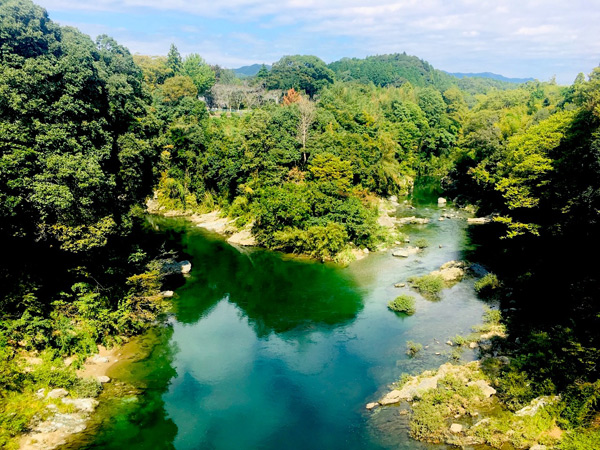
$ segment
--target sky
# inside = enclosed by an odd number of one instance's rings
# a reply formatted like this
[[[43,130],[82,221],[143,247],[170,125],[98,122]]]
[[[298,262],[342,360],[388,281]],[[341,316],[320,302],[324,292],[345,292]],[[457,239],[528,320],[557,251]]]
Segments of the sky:
[[[600,62],[600,0],[266,0],[33,0],[48,10],[51,19],[63,25],[74,26],[94,38],[100,34],[108,34],[135,53],[154,55],[166,55],[172,42],[177,46],[181,54],[198,53],[209,63],[231,68],[258,63],[272,63],[285,55],[312,54],[330,62],[346,57],[362,58],[369,55],[405,52],[425,60],[438,69],[454,72],[492,72],[511,77],[533,77],[545,82],[555,76],[560,84],[571,84],[579,72],[589,74]]]

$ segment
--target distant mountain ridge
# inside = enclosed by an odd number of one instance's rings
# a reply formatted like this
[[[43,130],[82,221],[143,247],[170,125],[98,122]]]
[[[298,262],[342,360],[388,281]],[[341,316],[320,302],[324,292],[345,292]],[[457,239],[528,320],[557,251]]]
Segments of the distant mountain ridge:
[[[475,73],[455,73],[445,72],[460,79],[465,78],[487,78],[511,83],[515,83],[519,84],[521,83],[525,83],[529,81],[534,81],[534,78],[512,78],[506,77],[502,75],[489,72]]]
[[[253,64],[248,66],[243,66],[232,70],[236,75],[241,78],[255,76],[261,68],[263,64],[257,64]],[[271,69],[271,65],[264,64],[269,71]]]

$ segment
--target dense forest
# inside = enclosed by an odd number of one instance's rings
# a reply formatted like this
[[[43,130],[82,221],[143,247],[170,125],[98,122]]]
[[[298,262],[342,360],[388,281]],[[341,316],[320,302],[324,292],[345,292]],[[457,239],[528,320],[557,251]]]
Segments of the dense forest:
[[[4,0],[0,5],[0,234],[4,257],[0,263],[0,446],[10,446],[41,408],[32,399],[39,386],[87,389],[63,363],[64,357],[76,355],[78,365],[102,343],[109,345],[148,328],[168,305],[159,295],[164,281],[158,262],[173,257],[176,251],[144,230],[145,201],[153,195],[163,208],[189,212],[223,211],[241,228],[248,227],[261,247],[342,262],[352,249],[374,249],[394,237],[378,224],[378,198],[407,194],[417,176],[436,176],[449,197],[462,205],[475,205],[480,215],[492,215],[499,259],[488,262],[505,286],[502,303],[509,334],[502,351],[512,356],[501,394],[520,405],[541,394],[563,394],[556,415],[563,429],[581,429],[581,440],[599,438],[598,415],[600,408],[600,285],[596,268],[582,256],[600,251],[600,67],[586,77],[581,73],[570,87],[535,81],[517,85],[489,79],[452,77],[414,56],[395,54],[326,63],[314,55],[286,56],[251,77],[239,79],[230,70],[208,64],[198,53],[182,57],[174,45],[166,56],[133,55],[107,35],[94,40],[75,29],[54,24],[45,11],[28,0]],[[24,357],[35,351],[44,361],[32,370]],[[586,448],[570,441],[564,448]]]

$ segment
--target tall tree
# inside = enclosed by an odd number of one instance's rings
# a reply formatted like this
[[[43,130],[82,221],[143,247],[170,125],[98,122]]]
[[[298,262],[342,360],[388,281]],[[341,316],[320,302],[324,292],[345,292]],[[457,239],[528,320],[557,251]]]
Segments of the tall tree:
[[[176,46],[172,43],[169,50],[167,57],[167,67],[171,69],[174,74],[179,74],[182,69],[183,65],[182,59],[180,54]]]

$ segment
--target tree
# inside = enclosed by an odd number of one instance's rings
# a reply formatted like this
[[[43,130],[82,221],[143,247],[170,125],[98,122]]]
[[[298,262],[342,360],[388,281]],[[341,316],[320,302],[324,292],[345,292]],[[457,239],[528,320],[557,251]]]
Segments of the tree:
[[[306,164],[307,159],[306,144],[310,128],[315,119],[316,113],[316,109],[314,103],[307,99],[301,98],[297,103],[298,109],[300,116],[298,124],[298,133],[299,139],[302,145],[303,157],[303,163]]]
[[[144,80],[152,90],[154,89],[159,85],[163,84],[167,78],[172,77],[174,74],[171,68],[168,67],[167,62],[167,58],[163,56],[132,55],[135,62],[142,70],[144,76]]]
[[[215,74],[211,68],[198,53],[192,53],[185,58],[182,65],[182,74],[191,78],[197,89],[198,95],[202,95],[210,89],[216,82]]]
[[[168,102],[174,103],[184,97],[189,97],[196,98],[198,94],[197,89],[193,81],[190,77],[178,75],[171,78],[167,79],[161,88],[161,92],[164,99]]]
[[[181,56],[176,46],[172,43],[169,50],[167,57],[167,66],[174,74],[178,74],[182,69],[183,65]]]
[[[296,55],[294,56],[286,56],[274,63],[266,83],[268,88],[281,89],[286,90],[292,88],[298,89],[304,91],[311,99],[326,86],[332,83],[334,79],[334,74],[321,59],[315,56],[307,55]]]

